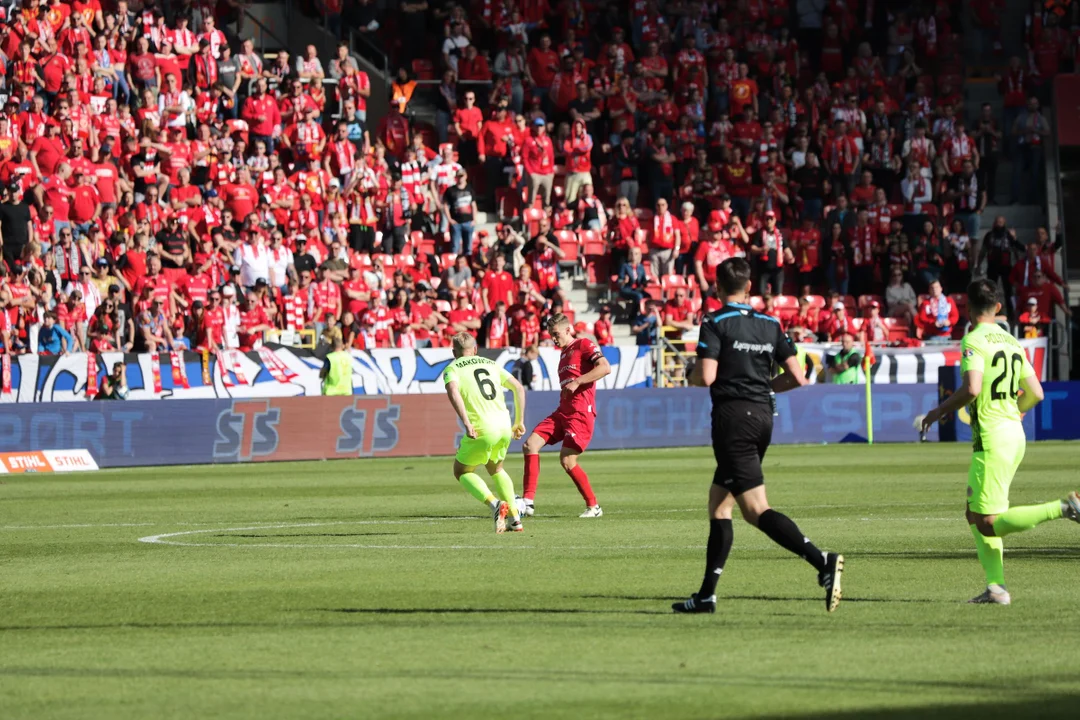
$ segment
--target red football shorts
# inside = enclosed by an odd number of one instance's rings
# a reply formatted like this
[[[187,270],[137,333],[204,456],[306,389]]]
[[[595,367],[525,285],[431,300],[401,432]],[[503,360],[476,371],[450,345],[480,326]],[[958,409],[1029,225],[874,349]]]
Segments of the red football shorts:
[[[581,453],[585,451],[591,440],[594,431],[595,415],[582,413],[567,414],[557,411],[538,424],[533,432],[545,438],[545,444],[552,445],[562,442],[564,447],[568,447]]]

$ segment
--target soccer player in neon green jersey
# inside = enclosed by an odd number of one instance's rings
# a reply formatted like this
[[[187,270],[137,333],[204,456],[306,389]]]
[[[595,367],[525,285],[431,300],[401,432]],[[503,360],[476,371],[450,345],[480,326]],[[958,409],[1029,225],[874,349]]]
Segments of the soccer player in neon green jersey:
[[[975,325],[962,341],[962,386],[922,420],[923,432],[942,417],[970,404],[970,421],[973,438],[973,455],[969,470],[966,517],[974,537],[979,560],[985,571],[987,590],[969,602],[1008,605],[1011,599],[1004,582],[1002,537],[1027,530],[1044,522],[1062,518],[1080,522],[1080,496],[1074,491],[1064,498],[1040,505],[1009,507],[1009,487],[1024,456],[1026,441],[1020,417],[1043,399],[1043,389],[1018,341],[994,322],[1002,306],[996,283],[980,279],[968,287],[968,312]]]
[[[523,531],[523,527],[516,504],[512,480],[503,468],[503,462],[511,440],[521,438],[525,431],[523,421],[525,400],[523,387],[512,375],[492,361],[477,355],[476,341],[468,332],[461,332],[452,337],[454,359],[443,372],[443,379],[449,399],[465,430],[454,464],[454,475],[469,494],[492,507],[496,533]],[[513,391],[515,418],[511,424],[503,388]],[[495,485],[495,494],[491,491],[475,470],[483,464]]]

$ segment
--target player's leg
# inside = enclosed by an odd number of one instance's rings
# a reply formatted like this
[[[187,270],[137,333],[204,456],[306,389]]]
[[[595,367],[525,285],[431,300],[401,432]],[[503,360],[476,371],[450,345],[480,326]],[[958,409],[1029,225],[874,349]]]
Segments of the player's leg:
[[[710,486],[709,501],[709,519],[710,529],[706,554],[706,565],[703,579],[700,589],[687,600],[674,603],[671,608],[677,613],[710,613],[715,611],[715,591],[733,543],[732,511],[735,504],[734,496],[715,482]]]
[[[584,518],[593,518],[600,517],[604,514],[593,492],[587,473],[579,464],[580,456],[584,453],[590,442],[594,429],[594,416],[587,414],[578,414],[564,418],[563,426],[563,441],[560,459],[563,469],[570,477],[585,501],[586,509],[579,517]]]
[[[585,502],[587,509],[578,517],[585,518],[592,518],[601,517],[603,513],[594,494],[587,474],[578,462],[580,455],[582,451],[573,444],[568,434],[563,442],[563,446],[560,453],[560,462],[562,467],[574,483]]]
[[[461,442],[457,456],[454,463],[454,475],[465,490],[476,499],[486,504],[490,507],[498,531],[501,516],[504,529],[507,509],[488,487],[479,475],[474,472],[477,467],[487,463],[489,455],[488,446],[482,437],[474,439],[465,437]]]
[[[562,436],[559,432],[560,428],[553,414],[539,423],[523,444],[524,467],[523,476],[523,491],[522,495],[526,506],[526,515],[532,516],[534,510],[534,500],[539,477],[540,465],[539,451],[546,445],[561,441]]]
[[[1073,508],[1071,501],[1077,493],[1073,492],[1064,499],[1036,505],[1010,507],[998,513],[992,522],[993,535],[1000,537],[1029,530],[1047,521],[1065,518],[1072,514]],[[1008,473],[1009,484],[1022,462],[1026,447],[1026,440],[1021,438],[1006,448],[1002,471]],[[1007,484],[1004,491],[1007,499],[1009,485]],[[992,457],[990,462],[997,462],[997,458]]]
[[[494,483],[496,495],[507,507],[511,522],[511,528],[516,531],[521,530],[521,523],[515,497],[513,482],[509,475],[504,469],[503,464],[508,447],[512,438],[509,429],[492,448],[486,468]]]
[[[966,516],[976,547],[978,560],[983,569],[988,590],[970,601],[976,603],[1010,604],[1011,599],[1004,585],[1003,552],[1003,541],[994,532],[993,523],[997,513],[1008,510],[1007,482],[1003,493],[1001,481],[993,476],[995,463],[987,458],[987,452],[979,451],[973,453],[969,469]]]

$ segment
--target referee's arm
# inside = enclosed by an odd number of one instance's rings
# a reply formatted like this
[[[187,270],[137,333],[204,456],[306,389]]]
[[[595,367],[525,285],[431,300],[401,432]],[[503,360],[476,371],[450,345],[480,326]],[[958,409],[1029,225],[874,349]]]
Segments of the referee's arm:
[[[701,327],[697,349],[697,359],[689,379],[691,385],[701,387],[710,387],[717,378],[718,360],[721,349],[720,338],[715,324],[707,319]]]
[[[774,359],[776,363],[784,368],[785,372],[774,377],[771,382],[771,388],[774,393],[782,393],[808,384],[804,369],[798,359],[789,339],[777,323],[776,330],[777,338],[774,344]]]

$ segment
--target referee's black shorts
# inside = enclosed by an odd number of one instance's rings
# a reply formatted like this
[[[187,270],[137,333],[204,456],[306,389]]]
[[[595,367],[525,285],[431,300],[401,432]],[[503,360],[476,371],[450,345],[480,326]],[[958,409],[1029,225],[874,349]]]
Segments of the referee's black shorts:
[[[772,409],[768,404],[739,400],[714,402],[712,414],[712,439],[714,454],[717,464],[713,482],[736,496],[763,484],[764,480],[761,464],[771,441],[773,422]]]

